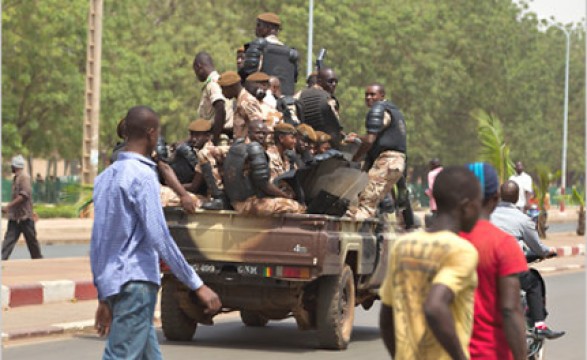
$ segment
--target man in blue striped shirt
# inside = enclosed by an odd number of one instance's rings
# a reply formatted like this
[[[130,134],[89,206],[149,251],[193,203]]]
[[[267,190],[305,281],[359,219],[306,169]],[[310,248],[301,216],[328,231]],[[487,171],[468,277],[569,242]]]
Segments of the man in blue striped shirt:
[[[103,359],[160,359],[161,355],[152,321],[160,283],[159,258],[163,259],[180,281],[193,290],[205,307],[205,313],[214,314],[221,308],[221,302],[216,293],[206,286],[186,261],[171,237],[166,225],[159,197],[159,184],[156,171],[156,165],[149,157],[156,145],[160,130],[158,115],[146,106],[138,106],[130,109],[126,117],[126,132],[128,140],[125,152],[120,153],[118,160],[96,178],[94,189],[94,203],[95,211],[90,254],[92,271],[100,302],[96,314],[96,327],[100,335],[109,335]]]

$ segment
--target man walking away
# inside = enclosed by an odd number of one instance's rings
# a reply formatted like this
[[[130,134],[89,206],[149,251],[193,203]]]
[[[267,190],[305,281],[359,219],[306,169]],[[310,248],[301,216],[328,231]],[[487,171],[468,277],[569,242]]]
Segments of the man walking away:
[[[514,238],[489,222],[489,217],[494,210],[499,200],[499,181],[496,171],[491,165],[483,163],[475,163],[468,166],[480,181],[483,194],[483,207],[481,213],[481,217],[472,231],[460,234],[472,243],[478,251],[479,257],[479,263],[477,267],[478,286],[475,292],[473,331],[469,348],[472,358],[491,360],[519,360],[526,359],[526,327],[520,300],[520,283],[518,275],[523,272],[527,271],[527,265],[523,254]]]
[[[476,270],[478,254],[474,247],[456,234],[461,231],[469,232],[474,226],[481,211],[481,194],[478,182],[473,174],[464,167],[448,167],[439,174],[433,191],[438,207],[438,215],[430,229],[411,233],[398,239],[390,250],[388,272],[380,291],[382,304],[380,316],[380,324],[383,340],[392,357],[399,359],[465,359],[469,358],[468,345],[473,323],[473,295],[477,283]]]
[[[185,260],[171,237],[165,221],[159,197],[159,184],[156,171],[156,165],[149,157],[156,145],[160,130],[159,118],[153,110],[144,106],[130,108],[125,120],[127,140],[126,151],[119,154],[118,160],[96,178],[94,188],[95,213],[90,252],[91,266],[95,284],[98,291],[99,304],[96,314],[96,328],[101,336],[108,335],[103,359],[161,359],[155,328],[152,323],[160,282],[159,259],[165,261],[177,278],[192,290],[205,308],[204,312],[213,315],[222,307],[217,295],[203,283],[194,270]]]
[[[491,215],[491,222],[500,229],[516,238],[527,256],[537,256],[540,258],[544,258],[552,256],[556,254],[556,248],[550,248],[541,242],[537,233],[534,222],[514,205],[519,197],[517,192],[522,190],[518,186],[516,182],[512,180],[508,180],[501,187],[501,201]],[[520,283],[522,290],[526,291],[526,296],[530,317],[534,322],[534,332],[538,335],[550,339],[555,339],[564,335],[565,331],[557,331],[553,330],[546,325],[545,321],[547,314],[544,297],[545,292],[544,283],[537,271],[526,271],[520,274]]]
[[[1,211],[8,214],[8,226],[2,246],[2,260],[8,260],[21,234],[24,234],[25,240],[32,259],[39,259],[43,258],[36,235],[35,223],[33,219],[32,192],[30,177],[24,171],[25,161],[21,154],[12,158],[11,165],[12,172],[14,176],[12,184],[12,201]]]

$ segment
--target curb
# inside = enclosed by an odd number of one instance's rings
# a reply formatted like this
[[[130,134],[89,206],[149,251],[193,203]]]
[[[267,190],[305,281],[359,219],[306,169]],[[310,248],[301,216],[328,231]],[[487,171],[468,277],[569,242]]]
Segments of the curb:
[[[62,280],[54,281],[42,281],[31,284],[8,286],[2,285],[1,292],[1,299],[3,306],[14,307],[29,305],[36,305],[68,301],[87,300],[92,300],[97,298],[97,291],[92,281],[86,280],[82,281]]]
[[[578,244],[580,245],[571,246],[567,246],[555,247],[558,256],[561,257],[571,256],[578,255],[585,255],[585,245],[583,244]]]

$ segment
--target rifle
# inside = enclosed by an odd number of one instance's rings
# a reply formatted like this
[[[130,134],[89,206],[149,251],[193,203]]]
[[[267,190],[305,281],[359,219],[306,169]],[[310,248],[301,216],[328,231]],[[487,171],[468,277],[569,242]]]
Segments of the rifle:
[[[319,52],[318,56],[316,59],[316,69],[318,73],[322,67],[324,64],[324,60],[326,56],[327,52],[328,51],[324,48],[321,48]]]

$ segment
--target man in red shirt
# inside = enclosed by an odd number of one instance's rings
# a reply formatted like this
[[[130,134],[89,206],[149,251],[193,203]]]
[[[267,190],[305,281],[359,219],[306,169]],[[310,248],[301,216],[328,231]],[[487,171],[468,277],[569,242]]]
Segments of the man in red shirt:
[[[527,264],[524,256],[517,242],[513,237],[497,228],[489,222],[489,217],[495,208],[499,200],[499,181],[495,170],[491,165],[484,163],[469,164],[469,169],[476,175],[480,182],[484,197],[480,219],[470,233],[460,235],[470,241],[478,251],[479,259],[477,270],[478,284],[474,297],[474,319],[473,332],[469,347],[471,358],[480,359],[508,360],[512,359],[519,360],[526,359],[526,340],[525,335],[526,329],[520,299],[520,286],[518,274],[527,270]]]

